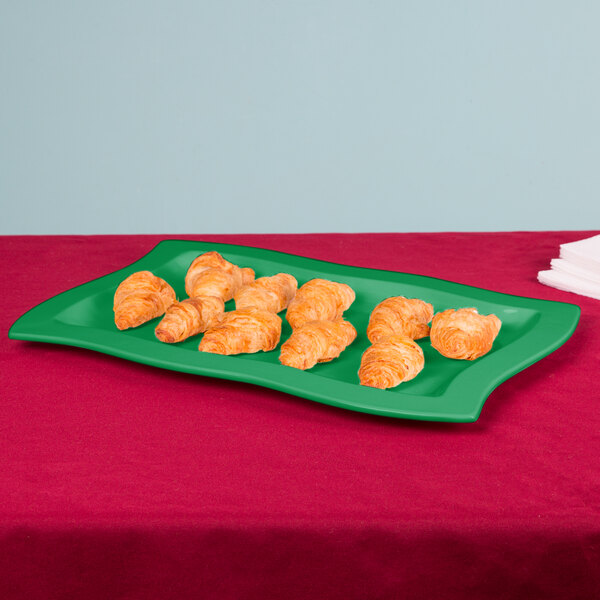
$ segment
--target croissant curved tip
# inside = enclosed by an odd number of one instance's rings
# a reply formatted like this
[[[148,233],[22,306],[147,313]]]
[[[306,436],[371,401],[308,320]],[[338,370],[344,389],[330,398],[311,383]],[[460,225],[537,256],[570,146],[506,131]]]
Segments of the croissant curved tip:
[[[502,321],[494,314],[490,314],[489,317],[492,323],[493,323],[496,330],[496,335],[498,334],[500,330],[502,325]]]
[[[360,386],[361,385],[378,389],[386,389],[392,386],[386,381],[382,381],[381,378],[377,378],[376,376],[372,377],[368,375],[359,375]]]
[[[219,343],[210,341],[204,341],[200,343],[198,350],[202,352],[212,353],[217,354],[227,355],[228,353],[223,345]]]
[[[286,319],[292,329],[293,330],[297,330],[302,323],[301,320],[289,314],[289,311],[286,315]]]
[[[305,370],[310,367],[306,358],[299,354],[295,352],[286,352],[283,348],[279,357],[279,361],[282,365],[294,368],[301,370]]]
[[[156,338],[165,343],[173,343],[176,341],[175,338],[170,331],[162,329],[157,329],[156,328],[155,333]]]
[[[141,324],[141,322],[138,322],[134,319],[132,319],[130,314],[125,313],[121,311],[117,311],[114,318],[115,323],[116,327],[120,330],[124,330],[135,327]]]
[[[381,340],[384,336],[368,331],[367,332],[367,336],[370,343],[373,344]]]
[[[242,268],[241,267],[242,279],[242,285],[247,285],[255,281],[255,272],[252,268],[246,267]]]

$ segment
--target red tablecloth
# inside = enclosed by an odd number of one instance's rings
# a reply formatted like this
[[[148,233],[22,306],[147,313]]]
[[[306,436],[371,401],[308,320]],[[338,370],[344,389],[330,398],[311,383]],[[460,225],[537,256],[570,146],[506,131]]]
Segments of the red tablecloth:
[[[346,264],[424,274],[507,293],[578,303],[583,313],[573,337],[560,349],[501,385],[488,399],[476,424],[449,424],[394,420],[346,411],[255,386],[166,371],[76,348],[7,340],[8,326],[29,308],[62,291],[122,267],[140,258],[165,236],[5,237],[1,239],[0,525],[0,597],[36,599],[71,598],[234,598],[357,598],[600,598],[600,302],[545,287],[536,282],[536,273],[558,254],[559,244],[599,233],[589,232],[172,236],[258,246]]]

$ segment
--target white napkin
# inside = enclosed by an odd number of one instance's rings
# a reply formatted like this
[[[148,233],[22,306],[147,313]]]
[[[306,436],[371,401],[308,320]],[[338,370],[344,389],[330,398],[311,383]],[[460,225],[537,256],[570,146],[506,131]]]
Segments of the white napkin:
[[[561,258],[556,258],[551,260],[551,269],[557,271],[576,276],[589,281],[596,282],[600,280],[600,276],[589,270],[571,262],[569,260]]]
[[[551,259],[551,269],[538,272],[538,280],[543,284],[563,290],[590,297],[596,299],[600,299],[600,234],[590,238],[560,245],[560,258]]]
[[[598,280],[600,280],[600,234],[589,238],[574,242],[562,244],[560,247],[560,258],[568,261],[573,264],[589,270],[595,273]]]

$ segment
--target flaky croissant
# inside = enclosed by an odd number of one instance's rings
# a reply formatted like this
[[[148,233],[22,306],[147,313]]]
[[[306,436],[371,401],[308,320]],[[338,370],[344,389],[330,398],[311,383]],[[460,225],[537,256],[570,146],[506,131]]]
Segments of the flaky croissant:
[[[224,301],[219,297],[205,296],[185,299],[181,302],[176,302],[168,308],[165,315],[155,329],[155,335],[161,341],[167,343],[177,343],[207,330],[213,322],[224,310]]]
[[[141,271],[128,276],[118,287],[114,296],[113,308],[115,315],[115,323],[118,329],[122,330],[140,325],[165,313],[166,309],[177,299],[174,290],[167,282],[148,271]]]
[[[280,317],[275,313],[250,307],[225,313],[219,317],[219,322],[211,326],[206,332],[199,346],[200,351],[226,355],[274,350],[280,339],[282,322]]]
[[[229,273],[220,269],[211,268],[202,271],[198,276],[194,278],[192,286],[190,287],[191,293],[191,297],[202,296],[214,296],[222,298],[225,302],[231,299],[236,290],[241,286],[241,274],[238,270],[234,273]]]
[[[501,328],[501,321],[496,315],[492,314],[486,316],[478,314],[476,308],[462,308],[457,310],[449,309],[436,314],[432,321],[430,336],[432,346],[444,356],[455,359],[473,360],[489,352],[492,347],[493,343]]]
[[[283,343],[279,360],[284,365],[304,370],[312,367],[319,362],[328,362],[339,356],[343,350],[353,342],[357,335],[355,328],[348,322],[342,319],[334,321],[315,321],[309,322],[294,330],[290,338]]]
[[[413,379],[424,368],[424,354],[419,345],[409,337],[395,334],[375,343],[362,354],[361,364],[358,374],[361,385],[382,389],[394,387],[403,382]]]
[[[336,320],[342,317],[344,311],[348,309],[355,299],[355,293],[351,287],[346,284],[320,279],[312,279],[299,288],[294,298],[290,303],[287,310],[286,317],[292,328],[295,329],[310,321],[327,320]]]
[[[375,307],[371,314],[367,331],[367,336],[371,344],[390,335],[399,334],[415,339],[419,339],[429,335],[429,323],[433,316],[433,306],[419,299],[408,299],[402,296],[386,298]]]
[[[226,260],[217,251],[211,251],[198,256],[191,264],[186,274],[185,281],[185,289],[189,297],[204,296],[214,296],[221,297],[224,302],[230,300],[238,289],[254,281],[254,271],[249,268],[242,268]]]
[[[297,286],[297,281],[292,275],[285,273],[280,273],[273,276],[258,278],[252,283],[243,287],[234,294],[236,309],[251,307],[250,306],[277,313],[285,309],[296,294]]]

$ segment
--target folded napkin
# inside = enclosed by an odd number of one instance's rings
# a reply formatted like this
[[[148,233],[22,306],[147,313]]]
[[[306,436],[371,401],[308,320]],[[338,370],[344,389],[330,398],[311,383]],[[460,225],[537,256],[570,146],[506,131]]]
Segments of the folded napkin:
[[[589,238],[574,242],[563,244],[560,247],[560,258],[580,267],[587,269],[595,274],[597,280],[600,280],[600,234]]]
[[[551,269],[538,272],[538,280],[543,284],[563,290],[597,299],[600,299],[600,234],[590,238],[560,245],[560,258],[551,259]]]

